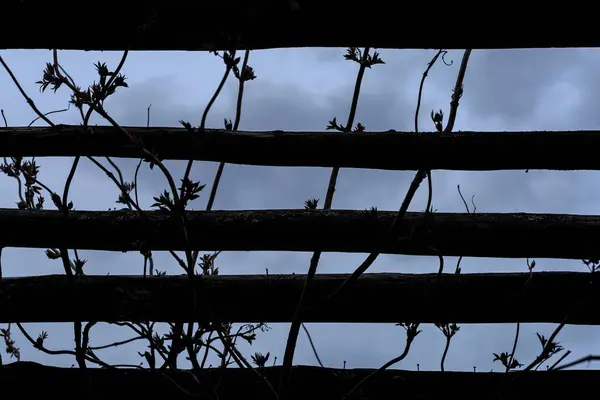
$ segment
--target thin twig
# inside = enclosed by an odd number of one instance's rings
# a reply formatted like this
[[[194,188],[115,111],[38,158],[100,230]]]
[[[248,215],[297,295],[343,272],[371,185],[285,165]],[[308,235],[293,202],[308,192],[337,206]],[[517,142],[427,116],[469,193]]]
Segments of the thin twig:
[[[317,361],[321,367],[325,367],[324,366],[320,358],[313,341],[310,333],[306,327],[304,323],[302,323],[302,328],[303,328],[308,339],[312,350],[317,360]]]
[[[0,62],[7,72],[11,78],[13,82],[27,102],[33,111],[43,120],[49,125],[54,128],[58,129],[56,125],[43,114],[37,107],[31,98],[27,95],[19,82],[12,71],[9,67],[5,62],[0,54]]]
[[[392,359],[386,363],[378,369],[372,372],[355,385],[342,399],[344,400],[348,398],[357,390],[364,385],[367,381],[371,379],[376,375],[384,371],[399,362],[403,360],[409,353],[411,346],[419,332],[418,329],[419,324],[413,324],[415,325],[410,325],[406,328],[407,332],[406,342],[404,350],[399,356]]]
[[[58,113],[66,112],[70,110],[70,103],[67,108],[58,110],[54,110],[43,114],[46,116]],[[30,122],[27,126],[29,127],[35,123],[36,121],[40,119],[40,117],[38,116]]]
[[[598,361],[600,361],[600,356],[596,355],[589,355],[576,360],[562,365],[552,369],[556,371],[562,370],[581,364],[585,362]]]

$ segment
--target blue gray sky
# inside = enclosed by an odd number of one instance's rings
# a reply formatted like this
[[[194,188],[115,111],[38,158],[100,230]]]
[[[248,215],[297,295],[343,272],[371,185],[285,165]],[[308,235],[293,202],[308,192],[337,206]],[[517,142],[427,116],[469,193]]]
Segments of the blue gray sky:
[[[588,49],[472,51],[455,130],[560,130],[599,129],[600,52]],[[289,49],[251,52],[249,62],[258,78],[246,84],[240,130],[324,130],[331,118],[346,121],[358,65],[343,59],[344,49]],[[146,126],[147,107],[151,104],[150,123],[155,126],[178,126],[181,119],[196,126],[223,73],[223,62],[212,54],[188,52],[131,52],[123,70],[130,87],[119,91],[105,104],[108,111],[120,124]],[[534,171],[480,172],[434,171],[434,208],[441,212],[465,212],[456,185],[468,199],[474,194],[478,212],[528,212],[597,214],[596,196],[600,189],[597,171]],[[419,82],[434,50],[380,50],[384,63],[366,71],[356,119],[370,130],[412,130]],[[305,199],[324,198],[330,171],[325,168],[284,168],[226,165],[214,209],[269,209],[302,208]],[[325,366],[376,368],[402,352],[405,338],[403,329],[392,324],[307,324]],[[397,210],[414,173],[410,171],[383,171],[342,169],[332,208]],[[453,340],[446,362],[446,370],[483,371],[503,369],[493,361],[492,354],[511,350],[515,324],[492,325],[462,325]],[[221,254],[216,262],[222,274],[307,273],[310,253],[272,252],[229,252]],[[41,94],[35,82],[41,78],[45,63],[51,61],[51,51],[4,51],[0,52],[34,102],[44,112],[66,107],[69,97],[67,88]],[[71,197],[77,210],[105,210],[116,205],[118,190],[98,167],[83,159],[71,188]],[[419,129],[434,130],[428,114],[433,109],[447,111],[462,52],[450,51],[446,57],[453,65],[436,64],[426,80]],[[7,249],[3,253],[3,276],[61,274],[61,263],[47,259],[43,249]],[[438,370],[445,340],[439,329],[424,323],[408,357],[395,368]],[[82,251],[88,275],[140,275],[143,261],[140,254]],[[93,62],[104,61],[114,70],[122,53],[65,51],[59,53],[61,63],[81,87],[96,79]],[[0,70],[0,103],[10,126],[28,125],[35,116],[4,70]],[[566,326],[557,340],[573,353],[567,361],[600,351],[599,328]],[[439,261],[433,257],[381,256],[368,272],[436,273]],[[271,331],[259,334],[255,345],[239,347],[246,353],[268,352],[281,363],[289,324],[270,324]],[[463,273],[492,272],[527,272],[526,259],[464,258],[461,265]],[[533,360],[541,348],[534,332],[550,335],[555,325],[529,324],[522,327],[516,358],[525,364]],[[231,78],[208,118],[207,127],[223,128],[223,118],[234,118],[238,82]],[[41,180],[56,191],[62,190],[72,160],[67,158],[39,158]],[[73,348],[72,324],[25,324],[32,337],[44,329],[50,333],[45,345],[53,349]],[[318,273],[349,273],[357,267],[364,254],[332,254],[323,255]],[[70,357],[46,355],[32,348],[13,326],[14,338],[21,349],[22,359],[50,365],[71,366],[76,362]],[[160,171],[145,169],[140,174],[139,192],[146,208],[167,185]],[[142,361],[137,353],[144,345],[134,344],[97,352],[107,363],[136,364]],[[217,163],[195,162],[191,178],[207,184],[207,189],[191,208],[204,209]],[[100,323],[90,334],[94,346],[134,336],[128,329]],[[537,259],[536,271],[587,271],[580,261]],[[4,176],[0,178],[0,207],[14,208],[17,200],[16,182]],[[306,338],[301,330],[295,364],[317,365]],[[168,253],[155,251],[156,268],[175,275],[183,273]],[[79,124],[79,115],[73,110],[51,116],[55,123]],[[137,160],[117,160],[128,181],[132,179]],[[414,199],[411,211],[424,211],[427,193],[423,187]],[[166,162],[176,177],[182,177],[186,162]],[[456,258],[446,258],[447,266],[456,263]],[[108,124],[96,117],[92,123]],[[483,306],[473,299],[473,307]]]

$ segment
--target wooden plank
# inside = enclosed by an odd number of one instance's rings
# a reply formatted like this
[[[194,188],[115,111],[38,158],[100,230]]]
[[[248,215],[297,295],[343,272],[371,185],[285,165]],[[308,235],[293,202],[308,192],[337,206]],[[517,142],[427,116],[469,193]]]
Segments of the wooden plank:
[[[439,280],[437,274],[366,274],[327,302],[322,301],[344,282],[348,274],[317,274],[309,289],[303,320],[307,322],[387,323],[406,322],[506,323],[511,322],[559,323],[568,316],[567,324],[600,325],[600,315],[594,310],[600,299],[598,283],[591,283],[591,273],[535,273],[531,280],[529,273],[497,274],[443,274]],[[0,283],[0,322],[67,322],[76,320],[97,321],[187,321],[193,317],[196,321],[261,322],[290,322],[305,281],[306,275],[223,275],[198,277],[191,283],[186,276],[141,277],[137,276],[84,276],[71,283],[63,275],[5,278]],[[573,307],[581,300],[581,304],[572,312]]]
[[[534,398],[553,398],[559,391],[575,398],[584,398],[595,390],[600,374],[599,370],[559,371],[555,372],[539,371],[522,373],[518,376],[493,373],[414,371],[391,370],[380,373],[363,386],[360,395],[373,400],[386,399],[397,393],[407,400],[434,400],[447,397],[449,393],[457,393],[464,400],[498,399],[527,400]],[[175,400],[195,398],[205,399],[214,398],[214,388],[220,400],[230,400],[243,398],[260,399],[274,399],[273,394],[250,369],[228,368],[224,370],[208,369],[192,375],[187,371],[173,372],[169,370],[153,373],[147,370],[127,369],[103,369],[89,368],[87,372],[91,386],[91,398],[101,400],[114,397],[116,393],[124,398],[166,398]],[[51,367],[33,363],[20,362],[5,366],[0,374],[0,383],[5,399],[40,398],[81,399],[86,389],[80,369]],[[313,397],[340,399],[357,383],[373,371],[368,369],[339,369],[302,366],[297,366],[293,368],[291,398],[300,400]],[[259,371],[276,387],[280,373],[280,367],[267,367]]]
[[[534,15],[521,10],[517,13],[510,9],[494,11],[496,17],[492,22],[486,9],[477,10],[467,4],[436,4],[434,18],[443,15],[445,20],[452,21],[452,29],[441,23],[431,23],[431,5],[427,3],[415,3],[411,5],[411,15],[423,16],[419,23],[426,24],[427,33],[415,34],[415,24],[399,23],[402,19],[397,3],[380,0],[365,2],[352,2],[336,0],[228,0],[191,2],[182,0],[150,1],[124,8],[123,3],[109,0],[103,2],[104,9],[115,10],[109,17],[104,12],[91,12],[87,9],[74,7],[69,3],[56,5],[59,11],[45,11],[44,2],[32,0],[8,0],[3,9],[3,22],[0,26],[1,49],[38,49],[123,50],[128,47],[133,50],[196,50],[229,49],[237,39],[238,49],[265,49],[269,48],[370,46],[378,48],[445,48],[449,49],[480,48],[597,47],[600,42],[594,35],[594,24],[584,22],[585,14],[577,15],[579,23],[565,31],[565,10],[547,10],[543,22],[532,25]],[[86,26],[95,28],[82,31],[73,28],[73,21],[86,21]],[[51,33],[31,35],[32,32]]]
[[[413,132],[356,132],[342,133],[333,131],[315,132],[235,132],[219,130],[191,133],[182,128],[154,127],[124,127],[132,136],[140,139],[146,148],[164,159],[209,161],[251,165],[362,168],[392,170],[438,169],[479,171],[540,169],[559,170],[600,170],[600,163],[594,151],[600,147],[600,131],[537,131],[515,132],[458,132],[445,136],[432,132],[417,134]],[[34,156],[38,157],[82,155],[139,158],[144,156],[140,146],[134,144],[121,132],[110,126],[95,126],[88,133],[78,126],[59,125],[60,131],[47,127],[0,128],[0,156]],[[564,148],[577,149],[577,157],[565,157]]]
[[[378,211],[375,215],[369,211],[343,210],[280,210],[191,211],[187,213],[187,235],[191,248],[199,250],[258,251],[312,251],[362,253],[378,252],[392,254],[519,258],[528,257],[578,259],[598,258],[599,250],[596,239],[600,234],[600,216],[548,214],[435,213],[427,220],[424,213],[408,213],[394,235],[390,236],[389,229],[398,212]],[[186,244],[181,222],[162,212],[147,212],[145,218],[135,211],[72,211],[66,219],[60,211],[39,211],[0,209],[0,225],[11,228],[0,230],[0,243],[6,247],[56,248],[64,246],[69,248],[120,251],[138,250],[141,242],[154,250],[184,250]]]

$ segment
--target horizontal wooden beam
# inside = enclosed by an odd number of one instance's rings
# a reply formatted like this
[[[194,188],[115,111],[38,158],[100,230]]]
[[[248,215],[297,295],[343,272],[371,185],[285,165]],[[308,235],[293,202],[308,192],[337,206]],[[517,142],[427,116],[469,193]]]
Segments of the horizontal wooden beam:
[[[308,291],[303,320],[308,322],[363,323],[421,322],[492,323],[558,323],[568,316],[567,324],[600,325],[600,317],[595,308],[600,300],[599,284],[591,281],[591,273],[551,273],[539,272],[530,279],[529,273],[479,274],[444,274],[438,279],[438,274],[365,274],[355,284],[348,286],[328,301],[323,301],[348,278],[348,274],[317,274]],[[218,321],[252,323],[265,322],[290,322],[306,279],[305,275],[245,275],[201,276],[190,282],[186,276],[139,277],[135,276],[85,276],[72,283],[63,275],[5,278],[0,283],[0,322],[68,322],[76,320],[105,321],[186,321],[193,317],[198,322]],[[75,302],[79,307],[64,307]],[[191,287],[195,287],[196,302]],[[580,300],[580,305],[572,311]]]
[[[6,365],[0,374],[0,383],[5,399],[40,398],[81,399],[86,389],[83,385],[90,383],[91,399],[102,400],[113,397],[116,393],[123,398],[160,398],[164,399],[217,398],[224,400],[245,398],[275,400],[273,395],[252,370],[235,368],[219,369],[206,369],[193,374],[189,371],[174,372],[170,370],[153,373],[148,370],[136,369],[107,369],[87,368],[88,381],[81,379],[81,371],[77,368],[57,368],[30,362],[19,362]],[[388,370],[379,373],[362,386],[361,395],[372,400],[387,399],[393,394],[401,393],[404,400],[433,400],[447,397],[449,393],[460,394],[460,398],[467,400],[496,399],[529,400],[533,398],[555,398],[558,390],[576,398],[584,398],[596,389],[600,374],[599,370],[547,371],[532,371],[515,374],[489,373]],[[292,371],[292,382],[291,399],[304,399],[313,397],[340,399],[355,385],[371,373],[372,369],[339,369],[304,366],[295,366]],[[260,370],[261,374],[276,388],[282,367],[267,367]]]
[[[387,211],[378,211],[375,216],[371,211],[339,210],[290,210],[189,211],[187,215],[187,235],[191,249],[213,251],[312,251],[362,253],[376,252],[392,254],[519,258],[531,257],[577,259],[598,258],[600,250],[596,240],[600,233],[600,216],[545,214],[485,214],[435,213],[428,219],[424,213],[408,213],[394,236],[389,236],[389,228],[398,213]],[[0,244],[5,247],[55,248],[63,247],[83,249],[119,251],[138,250],[140,242],[155,250],[185,250],[185,238],[180,221],[160,212],[146,212],[147,220],[134,211],[72,211],[66,219],[59,211],[36,211],[0,209],[0,225],[10,228],[0,229]]]
[[[498,11],[499,23],[490,22],[485,11],[474,10],[466,5],[438,5],[435,12],[454,22],[450,31],[437,23],[427,27],[427,34],[416,34],[411,24],[399,24],[397,4],[381,0],[353,3],[337,0],[284,0],[276,1],[254,0],[229,0],[192,2],[180,0],[168,1],[150,1],[131,7],[122,7],[122,3],[108,0],[103,3],[109,9],[119,9],[119,13],[112,13],[109,22],[102,13],[92,13],[73,8],[63,12],[54,12],[50,20],[39,8],[43,2],[35,1],[9,0],[3,13],[8,16],[0,26],[1,48],[14,49],[38,49],[123,50],[128,47],[133,50],[205,50],[230,48],[237,41],[239,49],[256,49],[302,47],[327,47],[370,46],[378,48],[516,48],[549,47],[594,47],[600,45],[600,41],[592,37],[593,29],[590,23],[581,23],[566,31],[556,28],[564,20],[564,13],[548,11],[548,17],[532,31],[531,14]],[[86,20],[88,25],[98,28],[75,35],[69,26],[73,20]],[[426,16],[432,9],[425,3],[414,3],[410,13]],[[28,35],[34,31],[40,32],[53,31],[53,35]],[[496,34],[506,26],[511,25],[502,35]],[[345,21],[342,25],[333,21]]]
[[[238,164],[276,166],[342,167],[395,170],[438,169],[471,171],[540,169],[559,170],[599,170],[600,163],[594,152],[600,145],[600,131],[539,131],[517,132],[458,132],[445,137],[433,132],[417,134],[413,132],[358,132],[342,133],[333,131],[315,132],[235,132],[211,129],[201,133],[191,133],[182,128],[153,127],[124,127],[132,136],[139,138],[146,148],[157,153],[162,159],[186,160],[190,159]],[[85,132],[80,126],[60,125],[60,131],[47,127],[0,128],[0,156],[73,156],[77,155],[139,158],[144,156],[139,145],[134,145],[126,135],[110,126],[97,126]],[[577,157],[565,156],[564,148],[577,148]]]

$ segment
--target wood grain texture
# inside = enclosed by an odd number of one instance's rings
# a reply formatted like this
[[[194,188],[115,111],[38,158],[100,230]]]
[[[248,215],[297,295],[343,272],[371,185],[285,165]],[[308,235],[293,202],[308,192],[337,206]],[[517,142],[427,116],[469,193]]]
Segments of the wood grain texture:
[[[423,213],[407,213],[397,231],[391,236],[389,229],[397,213],[389,211],[378,211],[376,215],[366,211],[346,210],[317,210],[280,209],[276,210],[188,211],[188,237],[191,247],[198,250],[257,251],[312,251],[362,253],[378,252],[388,254],[433,255],[479,257],[524,258],[528,257],[577,259],[600,258],[597,239],[600,235],[600,216],[541,214],[434,213],[428,220]],[[186,246],[180,222],[161,212],[146,212],[147,219],[132,211],[71,211],[66,219],[59,211],[37,211],[0,209],[0,224],[9,228],[0,230],[0,243],[6,247],[56,248],[63,246],[70,248],[118,251],[138,250],[141,242],[153,250],[182,250]]]
[[[148,150],[155,151],[162,159],[209,161],[251,165],[362,168],[370,169],[399,170],[435,169],[476,171],[541,169],[554,170],[599,170],[600,164],[595,152],[600,146],[600,131],[536,131],[514,132],[457,132],[445,137],[433,132],[416,134],[412,132],[292,132],[280,131],[252,132],[213,130],[191,133],[183,128],[153,127],[124,127],[132,136],[139,139]],[[109,126],[95,126],[88,132],[77,126],[59,125],[60,131],[47,127],[0,128],[0,156],[34,156],[38,157],[83,155],[134,158],[144,157],[140,146],[132,143],[123,133]],[[576,154],[564,151],[571,148]]]
[[[600,325],[600,316],[595,310],[600,298],[600,292],[590,273],[536,273],[526,286],[529,273],[501,274],[471,274],[457,275],[449,272],[438,279],[437,274],[366,274],[329,301],[323,302],[349,276],[345,274],[317,274],[309,289],[303,321],[310,322],[387,323],[406,322],[506,323],[515,322],[558,323],[568,316],[567,324]],[[88,321],[188,321],[192,315],[198,321],[261,322],[290,322],[305,281],[306,275],[270,275],[232,275],[199,277],[191,284],[186,276],[149,277],[125,276],[85,276],[70,284],[65,276],[44,276],[3,279],[0,283],[0,322],[67,322],[79,319]],[[194,305],[192,287],[196,290],[196,301]]]

